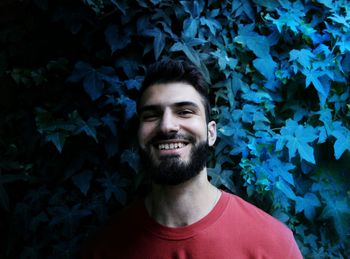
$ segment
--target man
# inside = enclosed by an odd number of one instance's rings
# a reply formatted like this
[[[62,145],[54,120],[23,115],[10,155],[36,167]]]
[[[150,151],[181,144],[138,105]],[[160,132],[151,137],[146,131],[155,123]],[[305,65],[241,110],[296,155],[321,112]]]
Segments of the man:
[[[233,195],[219,190],[208,182],[206,163],[209,147],[214,145],[216,138],[216,123],[210,120],[210,107],[205,83],[201,74],[195,67],[183,61],[168,60],[156,63],[150,67],[142,85],[138,106],[139,123],[138,136],[142,165],[153,182],[152,190],[145,199],[134,203],[117,216],[111,219],[110,225],[103,230],[85,251],[83,258],[103,259],[118,258],[208,258],[212,259],[239,258],[270,258],[287,259],[302,258],[291,231],[281,223],[261,210]]]

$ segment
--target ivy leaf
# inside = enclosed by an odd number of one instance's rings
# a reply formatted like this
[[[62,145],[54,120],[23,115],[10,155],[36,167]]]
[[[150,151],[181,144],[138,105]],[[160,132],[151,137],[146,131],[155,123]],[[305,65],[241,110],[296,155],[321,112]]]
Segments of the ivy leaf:
[[[222,28],[221,24],[217,20],[210,18],[201,17],[200,20],[201,25],[205,25],[209,28],[210,32],[214,35],[216,34],[216,30],[220,30]]]
[[[256,69],[267,79],[269,80],[274,79],[275,76],[274,75],[277,68],[277,63],[272,59],[273,58],[269,55],[262,58],[258,58],[253,61],[253,64]]]
[[[155,60],[159,60],[158,59],[163,50],[165,46],[165,38],[164,34],[159,28],[155,27],[156,28],[145,30],[144,33],[145,35],[154,37],[153,46],[155,58]]]
[[[203,0],[198,0],[190,1],[186,0],[184,1],[180,1],[180,2],[183,7],[185,11],[193,17],[198,17],[204,9],[205,3]]]
[[[52,142],[60,153],[61,153],[65,142],[67,137],[70,135],[64,132],[53,132],[46,135],[45,140],[48,142]]]
[[[282,32],[282,28],[285,26],[291,29],[294,33],[298,33],[298,27],[303,23],[302,19],[305,15],[305,8],[301,3],[300,1],[299,1],[292,3],[288,1],[280,1],[282,7],[287,10],[285,11],[279,8],[277,10],[278,15],[279,13],[279,18],[277,19],[273,18],[268,14],[264,17],[268,20],[270,20],[276,25],[279,32]]]
[[[336,159],[338,160],[346,150],[350,151],[350,131],[346,128],[342,126],[339,125],[338,127],[333,130],[331,134],[337,139],[334,144],[334,154]]]
[[[349,232],[348,233],[349,225],[350,207],[348,202],[346,198],[337,196],[339,197],[328,197],[326,201],[327,205],[326,206],[323,210],[321,214],[321,219],[331,219],[334,223],[335,228],[341,238],[345,239],[348,238]]]
[[[97,99],[103,94],[104,81],[110,81],[113,76],[114,72],[115,72],[113,68],[109,67],[102,67],[98,69],[93,68],[90,64],[83,62],[79,61],[75,66],[74,70],[71,76],[66,80],[73,82],[77,82],[83,79],[83,83],[85,91],[90,97],[93,101]]]
[[[118,104],[122,105],[124,108],[125,119],[127,120],[133,117],[136,113],[136,102],[128,97],[124,95],[118,98]]]
[[[272,157],[266,161],[269,169],[272,173],[274,178],[279,179],[277,178],[281,178],[289,184],[293,186],[294,186],[294,181],[293,176],[289,171],[294,169],[295,167],[293,164],[289,163],[285,163],[283,162],[275,156]]]
[[[235,187],[233,182],[232,179],[233,172],[230,170],[221,170],[221,164],[219,163],[218,162],[215,166],[215,168],[208,168],[208,174],[211,178],[210,182],[215,186],[219,187],[219,186],[223,185],[224,186],[229,190],[234,193],[235,191]]]
[[[86,122],[80,118],[80,117],[75,110],[71,116],[71,119],[75,119],[77,128],[76,126],[75,134],[80,134],[78,133],[84,132],[86,135],[91,137],[98,143],[96,128],[97,127],[101,125],[100,121],[92,117]]]
[[[328,18],[336,22],[337,23],[341,24],[341,25],[346,27],[349,28],[350,28],[349,21],[350,23],[350,17],[346,17],[338,15],[333,13],[333,16],[331,16]]]
[[[90,187],[90,182],[92,178],[93,174],[93,172],[89,170],[85,170],[85,171],[79,174],[73,176],[72,179],[73,182],[86,197],[88,191]]]
[[[69,228],[80,225],[78,223],[80,219],[91,214],[91,211],[87,209],[80,208],[81,206],[82,205],[78,204],[70,208],[66,206],[59,206],[53,207],[48,209],[49,212],[53,217],[50,221],[49,225],[53,225],[63,224],[64,228]]]
[[[105,174],[107,175],[103,178],[97,179],[97,181],[101,183],[101,184],[104,188],[104,192],[105,198],[107,202],[109,201],[112,195],[114,196],[116,200],[120,202],[121,204],[125,204],[126,202],[126,193],[124,189],[128,185],[128,181],[120,176],[117,172],[111,175],[112,176]]]
[[[295,209],[297,213],[304,211],[305,217],[311,221],[313,220],[316,214],[315,208],[320,206],[321,204],[319,200],[315,194],[313,193],[306,193],[303,198],[301,197],[297,197],[295,201],[296,201],[296,205]]]
[[[302,66],[308,69],[312,68],[311,67],[311,62],[315,57],[315,55],[308,49],[304,49],[298,50],[294,49],[289,52],[290,58],[289,60],[292,61],[296,61]]]
[[[282,179],[281,179],[276,182],[276,187],[286,195],[289,199],[296,200],[297,197],[296,196],[294,192],[288,184]]]
[[[186,38],[195,38],[197,34],[198,28],[198,24],[199,24],[198,20],[191,17],[190,17],[186,19],[183,24],[183,37]]]
[[[117,50],[125,48],[131,41],[130,36],[128,33],[122,32],[120,32],[119,28],[121,27],[114,24],[112,24],[108,26],[105,31],[105,37],[106,41],[109,45],[111,49],[112,54]]]
[[[306,87],[307,87],[312,83],[315,88],[321,96],[327,97],[330,89],[329,90],[329,85],[322,82],[320,79],[321,76],[325,75],[325,73],[324,71],[312,70],[305,69],[301,71],[303,72],[303,73],[306,77]]]
[[[269,52],[270,48],[268,39],[264,36],[262,36],[257,33],[253,31],[255,24],[251,24],[243,26],[239,26],[238,32],[238,36],[234,37],[234,41],[238,43],[248,47],[251,51],[253,51],[256,56],[264,59],[265,58],[270,56]]]
[[[139,157],[138,153],[133,150],[127,149],[126,151],[125,149],[121,156],[121,162],[125,162],[136,172],[138,172]]]
[[[218,62],[220,70],[225,70],[226,66],[227,66],[232,70],[234,70],[237,64],[237,59],[232,58],[227,55],[226,51],[218,49],[216,51],[211,53],[214,56],[218,58]]]
[[[107,113],[103,118],[102,116],[101,120],[104,124],[104,125],[108,126],[108,127],[111,131],[114,136],[118,135],[117,134],[116,122],[118,120],[114,117],[109,113]]]
[[[259,6],[263,6],[267,8],[267,10],[273,11],[274,10],[279,6],[278,0],[272,0],[268,1],[260,0],[253,0],[253,2]]]
[[[281,141],[286,141],[286,145],[289,153],[289,157],[292,158],[296,155],[297,150],[301,158],[311,163],[315,164],[315,160],[313,152],[313,148],[308,144],[312,142],[319,136],[316,134],[316,129],[310,126],[304,126],[300,125],[295,121],[290,119],[286,122],[286,126],[281,129],[281,136],[277,143],[276,149],[280,151],[281,145]]]
[[[202,66],[201,65],[201,61],[199,56],[197,52],[191,47],[184,43],[178,42],[171,47],[170,51],[183,51],[184,53],[190,61],[198,67]]]

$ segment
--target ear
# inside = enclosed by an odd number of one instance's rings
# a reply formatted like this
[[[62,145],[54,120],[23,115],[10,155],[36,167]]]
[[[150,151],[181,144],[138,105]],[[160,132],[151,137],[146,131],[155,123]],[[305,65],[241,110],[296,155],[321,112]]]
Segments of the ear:
[[[210,121],[208,124],[208,144],[209,146],[213,146],[216,140],[217,136],[216,124],[215,121]]]

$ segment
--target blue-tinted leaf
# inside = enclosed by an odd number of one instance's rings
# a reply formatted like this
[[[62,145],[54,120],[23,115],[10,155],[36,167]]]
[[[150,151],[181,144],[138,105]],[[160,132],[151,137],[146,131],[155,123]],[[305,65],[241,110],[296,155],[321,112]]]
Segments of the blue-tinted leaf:
[[[105,178],[102,178],[98,179],[98,180],[105,189],[104,193],[106,201],[110,201],[109,200],[113,194],[116,200],[120,202],[121,204],[125,204],[126,200],[126,194],[124,188],[128,185],[128,181],[120,176],[119,174],[115,173],[114,174],[110,176],[108,175],[107,174]]]
[[[126,2],[119,1],[115,0],[111,0],[111,4],[112,3],[121,11],[124,16],[125,16],[127,11],[128,7],[126,3]]]
[[[269,52],[270,48],[268,39],[264,36],[262,36],[253,31],[254,25],[256,24],[249,24],[251,25],[240,26],[238,32],[238,36],[234,37],[234,41],[238,43],[248,47],[251,51],[253,51],[256,56],[261,58],[265,58],[270,56]]]
[[[315,164],[314,154],[313,153],[313,149],[309,143],[313,142],[318,136],[316,133],[316,129],[310,126],[304,127],[296,122],[292,120],[288,120],[285,127],[281,128],[281,133],[282,137],[278,141],[277,148],[281,148],[281,143],[283,146],[283,138],[286,142],[286,145],[288,149],[290,159],[294,157],[297,150],[301,158],[311,163]]]
[[[211,177],[210,182],[214,185],[218,187],[222,185],[232,192],[235,192],[235,187],[233,183],[232,178],[233,172],[230,170],[222,170],[221,168],[221,164],[227,161],[227,158],[223,157],[219,157],[217,162],[215,166],[215,168],[208,168],[208,175]]]
[[[226,67],[227,65],[230,69],[234,70],[236,66],[238,61],[236,59],[229,57],[228,57],[227,53],[223,50],[218,50],[220,49],[216,50],[217,51],[210,53],[214,56],[218,58],[218,62],[220,69],[220,70],[224,70]]]
[[[215,35],[216,34],[216,30],[220,30],[222,27],[221,25],[217,20],[209,18],[201,17],[200,20],[201,25],[206,25],[209,29],[211,33]]]
[[[281,179],[282,180],[277,181],[276,186],[276,187],[284,193],[289,199],[296,200],[296,196],[294,192],[290,187],[285,181]]]
[[[103,82],[99,76],[97,72],[98,71],[93,70],[85,77],[84,82],[83,81],[85,91],[87,92],[92,100],[95,100],[99,98],[102,94],[103,90],[103,86],[104,86]]]
[[[49,134],[45,137],[45,138],[47,142],[52,142],[55,146],[59,152],[63,152],[62,151],[66,138],[69,136],[66,133],[62,132],[54,132]]]
[[[267,160],[267,165],[268,163],[269,170],[271,170],[274,178],[279,179],[277,178],[281,178],[289,184],[293,186],[294,186],[294,181],[293,176],[289,171],[294,169],[295,167],[293,164],[289,163],[282,162],[281,160],[274,156]]]
[[[85,62],[80,61],[76,63],[74,69],[72,73],[68,78],[67,80],[73,82],[77,82],[83,79],[88,74],[89,74],[92,68],[91,65]]]
[[[272,60],[271,56],[267,56],[264,58],[258,58],[253,61],[253,64],[256,69],[267,79],[269,80],[274,78],[274,75],[277,67],[277,63]]]
[[[115,67],[120,68],[122,68],[128,78],[135,78],[138,74],[138,70],[140,66],[140,62],[136,61],[138,60],[123,58],[118,58],[115,63]]]
[[[108,114],[101,118],[101,121],[110,129],[114,136],[118,135],[117,134],[116,123],[117,119],[108,113]]]
[[[341,63],[343,71],[346,73],[349,73],[350,71],[350,51],[348,51],[345,55],[345,56]]]
[[[296,202],[296,206],[295,208],[296,212],[300,212],[304,211],[305,216],[310,220],[313,220],[316,214],[315,207],[319,207],[321,204],[319,200],[315,194],[313,193],[306,193],[304,197],[297,197]]]
[[[350,23],[349,25],[350,17],[346,17],[338,15],[333,13],[333,16],[331,16],[328,18],[336,22],[337,23],[341,24],[341,25],[346,27],[349,28],[350,28]]]
[[[106,138],[104,143],[104,147],[107,154],[108,158],[110,158],[117,154],[119,150],[119,138],[115,136],[110,136]]]
[[[73,176],[72,179],[73,182],[86,197],[88,191],[90,187],[90,182],[92,178],[93,172],[89,170],[85,170],[85,171],[79,174]]]
[[[329,92],[329,86],[325,81],[321,81],[319,78],[325,74],[325,71],[309,70],[306,69],[302,71],[303,73],[306,77],[306,87],[307,87],[312,83],[321,96],[327,97]]]
[[[350,151],[350,131],[346,128],[342,126],[340,126],[338,127],[332,131],[332,135],[337,139],[334,144],[334,154],[337,161],[346,150]]]
[[[194,0],[189,1],[185,0],[187,1],[180,1],[180,2],[183,7],[185,11],[185,12],[189,13],[192,17],[198,17],[203,10],[205,5],[205,4],[204,0]]]
[[[159,28],[155,27],[156,28],[145,30],[144,33],[145,35],[154,37],[153,46],[155,58],[157,61],[159,57],[165,46],[165,37],[161,30]]]
[[[76,121],[77,125],[76,129],[75,134],[79,134],[79,133],[83,132],[88,136],[92,137],[96,142],[96,143],[98,142],[96,129],[95,128],[99,126],[102,123],[96,119],[92,117],[86,122],[79,117],[78,117]]]
[[[198,20],[191,17],[190,17],[186,19],[183,24],[183,36],[189,38],[195,38],[197,33],[198,27]]]
[[[133,150],[128,149],[124,151],[121,156],[121,161],[123,162],[127,162],[130,167],[136,172],[138,172],[139,158],[139,157],[138,153],[134,150]]]
[[[69,208],[65,206],[60,206],[49,208],[49,213],[54,216],[53,217],[50,222],[49,224],[52,225],[63,224],[67,226],[65,227],[72,227],[78,225],[78,221],[82,218],[91,214],[91,211],[86,209],[80,208],[81,204],[77,204],[71,208]]]
[[[165,38],[163,33],[159,33],[154,39],[154,50],[155,58],[157,61],[159,57],[163,50],[165,46]]]
[[[315,55],[308,49],[302,49],[300,50],[292,49],[289,54],[290,56],[290,61],[296,61],[302,65],[304,67],[308,69],[310,69],[311,65],[311,61],[315,58]]]
[[[105,37],[106,41],[109,45],[111,49],[112,54],[117,50],[125,48],[131,41],[130,36],[124,32],[122,34],[119,30],[120,27],[116,25],[112,24],[110,25],[109,25],[105,31]]]
[[[268,11],[269,10],[274,11],[279,5],[279,4],[278,0],[271,0],[267,1],[263,0],[253,0],[254,3],[261,6],[266,7]]]
[[[125,118],[128,119],[132,118],[136,113],[136,102],[128,97],[124,95],[118,98],[118,103],[122,105],[124,108]]]
[[[125,80],[124,82],[128,90],[135,89],[139,90],[141,88],[141,84],[143,79],[143,77],[136,77],[135,79]]]
[[[179,43],[175,43],[171,48],[170,51],[183,51],[189,60],[193,63],[198,67],[201,67],[201,61],[199,56],[197,52],[191,47],[183,43],[177,42]]]

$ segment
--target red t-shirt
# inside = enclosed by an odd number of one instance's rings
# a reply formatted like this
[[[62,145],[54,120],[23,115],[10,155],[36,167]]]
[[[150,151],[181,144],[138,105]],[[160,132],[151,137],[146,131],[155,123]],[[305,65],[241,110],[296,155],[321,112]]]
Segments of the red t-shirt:
[[[160,225],[149,216],[142,201],[136,202],[116,217],[111,219],[110,224],[91,240],[83,253],[83,259],[113,259],[120,258],[135,259],[145,258],[158,259],[186,259],[193,258],[206,259],[224,259],[228,258],[249,259],[255,258],[297,259],[302,257],[291,231],[283,224],[268,214],[249,203],[234,195],[223,192],[215,207],[209,214],[197,222],[188,226],[176,228],[171,228]]]

